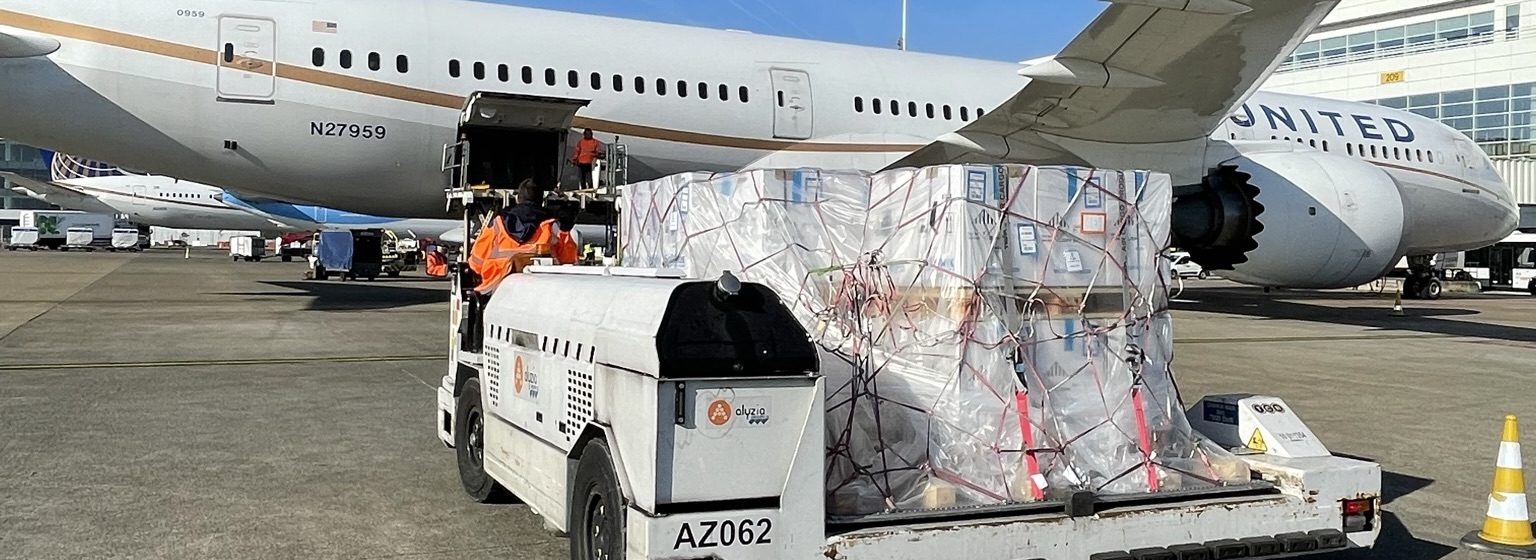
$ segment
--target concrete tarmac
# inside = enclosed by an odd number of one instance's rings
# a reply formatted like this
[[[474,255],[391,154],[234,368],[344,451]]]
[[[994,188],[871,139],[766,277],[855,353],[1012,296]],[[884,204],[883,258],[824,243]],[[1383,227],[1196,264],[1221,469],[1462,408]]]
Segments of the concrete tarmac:
[[[459,487],[452,455],[431,432],[435,387],[445,368],[447,284],[416,278],[357,283],[303,281],[301,263],[234,263],[218,252],[195,251],[189,261],[176,251],[137,255],[0,253],[0,558],[565,558],[568,548],[522,505],[473,505]],[[1528,420],[1528,444],[1536,447],[1536,299],[1519,296],[1479,296],[1428,303],[1408,301],[1408,318],[1389,317],[1390,296],[1347,292],[1263,292],[1218,281],[1193,282],[1176,305],[1177,370],[1188,402],[1208,393],[1253,392],[1283,396],[1335,452],[1381,461],[1386,472],[1387,513],[1381,546],[1367,557],[1404,560],[1469,557],[1454,549],[1461,535],[1480,526],[1503,414],[1518,413]]]

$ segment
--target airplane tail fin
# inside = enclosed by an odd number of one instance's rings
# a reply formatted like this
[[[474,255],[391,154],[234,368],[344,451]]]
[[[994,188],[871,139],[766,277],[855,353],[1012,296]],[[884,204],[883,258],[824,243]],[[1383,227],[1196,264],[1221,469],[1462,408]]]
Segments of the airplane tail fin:
[[[48,56],[59,50],[61,46],[59,41],[51,38],[23,36],[0,32],[0,59],[10,59],[27,58]]]

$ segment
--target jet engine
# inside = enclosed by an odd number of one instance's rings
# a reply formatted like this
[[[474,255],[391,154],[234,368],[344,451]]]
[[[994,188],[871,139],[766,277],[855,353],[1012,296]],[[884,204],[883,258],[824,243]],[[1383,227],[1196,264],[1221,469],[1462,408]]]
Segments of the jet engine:
[[[1378,279],[1399,260],[1405,227],[1405,205],[1395,181],[1378,167],[1363,161],[1327,153],[1297,152],[1283,145],[1263,150],[1246,149],[1216,166],[1196,189],[1184,190],[1174,204],[1173,233],[1175,245],[1188,251],[1196,262],[1235,281],[1260,286],[1307,288],[1335,288],[1357,286]]]

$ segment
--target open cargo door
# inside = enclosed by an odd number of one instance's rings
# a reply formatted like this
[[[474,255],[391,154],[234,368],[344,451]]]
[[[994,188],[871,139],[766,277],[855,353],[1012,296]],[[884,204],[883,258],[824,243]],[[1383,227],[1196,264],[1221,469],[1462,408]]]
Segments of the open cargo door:
[[[512,189],[524,179],[532,179],[546,190],[557,185],[563,163],[567,134],[577,111],[589,104],[588,100],[487,92],[476,92],[468,97],[460,117],[458,141],[445,147],[444,170],[449,174],[449,188],[465,188],[476,185],[486,185],[494,189]]]

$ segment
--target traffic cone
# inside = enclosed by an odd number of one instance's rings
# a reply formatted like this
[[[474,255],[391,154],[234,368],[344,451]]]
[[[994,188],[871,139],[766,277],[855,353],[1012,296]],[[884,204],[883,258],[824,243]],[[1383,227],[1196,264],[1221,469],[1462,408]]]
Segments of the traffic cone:
[[[1526,499],[1517,421],[1516,416],[1510,415],[1505,420],[1492,489],[1488,501],[1488,509],[1483,530],[1467,534],[1461,541],[1463,547],[1477,551],[1523,558],[1536,558],[1536,538],[1533,534]]]
[[[1400,287],[1396,294],[1394,305],[1391,314],[1394,317],[1401,317],[1405,316],[1404,309],[1402,303],[1402,291]]]

